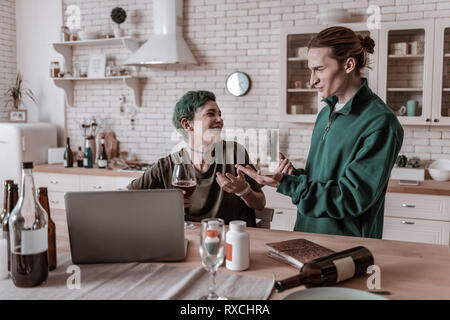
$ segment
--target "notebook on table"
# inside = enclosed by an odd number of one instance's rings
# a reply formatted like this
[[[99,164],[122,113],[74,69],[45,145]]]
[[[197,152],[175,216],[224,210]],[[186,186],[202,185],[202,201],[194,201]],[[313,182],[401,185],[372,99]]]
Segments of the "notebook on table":
[[[66,192],[65,197],[65,202],[70,244],[72,259],[73,263],[112,263],[162,261],[179,261],[184,259],[186,255],[187,245],[184,235],[184,204],[182,191],[178,189],[166,189],[164,190],[105,191],[81,192]]]
[[[335,251],[327,248],[308,240],[301,238],[295,239],[284,241],[270,243],[266,243],[266,246],[269,251],[268,256],[272,258],[281,262],[289,264],[297,268],[301,268],[306,262],[325,256],[335,253]]]

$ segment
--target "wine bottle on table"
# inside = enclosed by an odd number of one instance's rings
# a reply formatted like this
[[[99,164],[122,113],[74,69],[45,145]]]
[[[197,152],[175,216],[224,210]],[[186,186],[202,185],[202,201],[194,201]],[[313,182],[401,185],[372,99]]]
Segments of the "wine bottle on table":
[[[66,148],[64,154],[64,167],[66,168],[73,167],[73,155],[72,151],[70,147],[70,139],[68,136],[66,139]]]
[[[49,203],[48,195],[48,191],[46,187],[40,187],[38,190],[38,196],[39,202],[48,215],[48,257],[49,269],[50,271],[55,269],[57,265],[56,237],[56,226],[54,222],[51,218]]]
[[[77,167],[84,167],[83,160],[84,157],[81,146],[78,147],[77,158]]]
[[[374,265],[374,258],[370,251],[366,247],[359,246],[323,257],[315,259],[304,264],[299,274],[286,279],[275,282],[275,288],[278,292],[301,285],[308,287],[325,286],[330,286],[348,279],[365,274],[369,266]]]
[[[13,180],[5,180],[4,185],[4,193],[3,208],[1,212],[0,213],[0,224],[5,216],[6,216],[7,209],[8,195],[8,188],[9,184],[13,184],[14,183]],[[1,236],[2,234],[2,229],[0,228],[0,239],[4,237]]]
[[[1,223],[3,238],[7,240],[7,244],[8,266],[8,270],[10,270],[11,262],[10,238],[9,220],[11,212],[17,204],[18,198],[18,185],[14,183],[8,184],[6,211]]]
[[[11,253],[11,275],[14,284],[18,287],[31,287],[39,285],[46,281],[48,277],[48,222],[47,214],[38,201],[35,191],[33,176],[33,162],[22,162],[22,180],[19,200],[12,211],[9,221]]]
[[[92,151],[89,144],[89,142],[86,138],[86,144],[84,154],[83,162],[83,166],[86,168],[92,168],[93,166]]]
[[[98,168],[102,168],[106,169],[107,167],[108,162],[105,145],[105,141],[103,137],[101,140],[101,150],[98,156],[97,162]]]

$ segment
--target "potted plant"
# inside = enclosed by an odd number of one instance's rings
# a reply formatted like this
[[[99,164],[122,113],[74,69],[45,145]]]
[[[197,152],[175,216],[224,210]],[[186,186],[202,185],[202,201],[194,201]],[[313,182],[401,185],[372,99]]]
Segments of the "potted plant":
[[[9,105],[12,104],[14,110],[10,111],[9,114],[10,121],[26,122],[26,110],[19,110],[19,108],[23,103],[23,98],[27,97],[36,104],[36,99],[34,94],[32,90],[23,86],[23,81],[22,76],[19,71],[17,74],[15,83],[7,90],[5,94],[6,98],[5,108],[8,108]]]
[[[125,22],[127,15],[124,9],[123,9],[119,7],[115,7],[111,12],[111,19],[115,22],[114,29],[114,35],[116,38],[120,38],[122,35],[121,31],[120,26],[123,22]]]

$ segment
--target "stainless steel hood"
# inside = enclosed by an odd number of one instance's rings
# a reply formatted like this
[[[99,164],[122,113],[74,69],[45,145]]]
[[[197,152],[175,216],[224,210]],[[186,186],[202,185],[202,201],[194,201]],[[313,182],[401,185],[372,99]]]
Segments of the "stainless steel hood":
[[[125,65],[140,66],[146,66],[158,64],[198,64],[184,39],[182,27],[183,23],[183,0],[153,0],[153,33],[145,43],[125,61]]]

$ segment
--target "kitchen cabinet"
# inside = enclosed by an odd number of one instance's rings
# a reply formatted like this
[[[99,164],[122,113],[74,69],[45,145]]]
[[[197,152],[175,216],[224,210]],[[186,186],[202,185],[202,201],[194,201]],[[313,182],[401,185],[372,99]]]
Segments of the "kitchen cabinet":
[[[270,229],[279,230],[293,231],[295,224],[297,216],[297,207],[292,204],[291,198],[288,197],[276,192],[276,188],[266,186],[262,189],[266,197],[266,207],[274,209],[274,212],[272,220],[270,224]]]
[[[281,120],[296,122],[310,123],[314,123],[319,112],[326,104],[322,102],[317,90],[309,87],[309,84],[311,72],[308,68],[307,53],[306,47],[312,38],[322,30],[328,27],[327,25],[300,25],[295,27],[282,29],[280,42],[281,44],[280,57],[281,75],[280,112]],[[373,91],[377,92],[378,46],[375,46],[375,53],[370,55],[371,69],[365,68],[362,72],[362,76],[368,79],[369,86]],[[378,30],[368,30],[366,24],[362,23],[350,23],[341,25],[351,29],[364,36],[369,34],[378,44]]]
[[[50,208],[57,209],[65,209],[64,196],[65,192],[72,191],[106,191],[124,189],[130,182],[137,177],[123,177],[91,175],[63,174],[58,173],[34,172],[35,186],[36,188],[43,187],[47,187],[48,191]]]
[[[129,37],[125,37],[123,38],[101,39],[78,41],[72,41],[52,43],[54,49],[63,56],[65,69],[73,74],[72,57],[72,48],[76,46],[109,46],[120,45],[132,52],[136,51],[139,47],[139,40]],[[52,78],[56,86],[64,90],[66,98],[66,102],[69,106],[73,106],[73,91],[74,81],[87,81],[110,80],[122,80],[123,83],[133,91],[135,105],[139,107],[141,106],[141,91],[139,78],[127,75],[128,76],[117,76],[98,78],[74,77]]]
[[[433,100],[432,117],[431,115],[433,125],[450,125],[450,23],[449,19],[437,19],[435,23],[435,46],[434,59],[433,82]]]
[[[379,75],[378,94],[394,112],[398,112],[402,106],[407,107],[407,100],[414,100],[418,102],[415,114],[398,116],[399,122],[403,125],[410,125],[431,124],[432,114],[432,91],[433,85],[432,80],[434,45],[434,20],[424,20],[393,22],[383,22],[380,31]]]
[[[424,195],[405,193],[387,193],[386,196],[383,232],[383,239],[388,240],[395,240],[417,242],[449,245],[450,225],[450,196]]]

